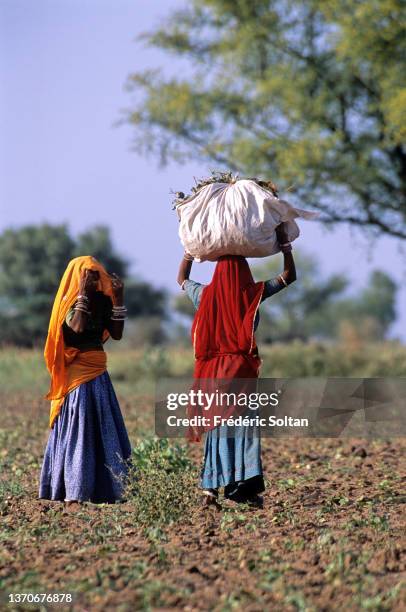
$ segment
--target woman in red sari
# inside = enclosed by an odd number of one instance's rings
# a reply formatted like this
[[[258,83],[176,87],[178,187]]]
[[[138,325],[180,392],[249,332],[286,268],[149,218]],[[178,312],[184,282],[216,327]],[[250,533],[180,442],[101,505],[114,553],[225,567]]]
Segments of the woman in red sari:
[[[193,259],[189,254],[185,254],[179,269],[178,282],[186,292],[197,310],[192,327],[192,338],[195,354],[194,378],[199,379],[249,379],[258,377],[261,362],[253,334],[259,323],[259,306],[262,301],[281,290],[296,279],[296,274],[291,244],[287,241],[283,223],[277,229],[278,242],[284,255],[284,270],[278,277],[264,282],[255,282],[245,257],[227,256],[219,258],[211,283],[206,286],[189,279]],[[256,426],[234,426],[222,425],[215,428],[207,428],[201,484],[207,505],[217,504],[219,486],[224,488],[225,497],[236,502],[262,504],[262,499],[259,495],[264,489],[259,430]]]

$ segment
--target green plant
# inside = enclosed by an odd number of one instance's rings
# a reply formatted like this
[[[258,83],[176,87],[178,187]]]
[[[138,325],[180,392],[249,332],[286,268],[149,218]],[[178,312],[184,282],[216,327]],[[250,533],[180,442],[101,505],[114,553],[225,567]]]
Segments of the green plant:
[[[0,480],[0,514],[5,511],[8,505],[11,498],[15,498],[24,496],[26,492],[25,489],[21,484],[21,483],[15,480]]]
[[[151,439],[142,440],[133,450],[132,461],[127,487],[127,495],[135,510],[135,520],[142,525],[153,525],[157,526],[169,524],[187,518],[191,507],[195,499],[196,479],[196,469],[189,457],[186,446],[175,443],[171,443],[165,439]]]

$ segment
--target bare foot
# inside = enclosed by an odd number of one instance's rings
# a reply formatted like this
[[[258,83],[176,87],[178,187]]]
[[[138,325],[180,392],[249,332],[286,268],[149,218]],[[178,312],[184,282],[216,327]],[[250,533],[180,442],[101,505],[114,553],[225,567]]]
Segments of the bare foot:
[[[217,500],[216,498],[211,496],[205,495],[203,501],[203,507],[206,508],[210,507],[214,508],[219,511],[223,509],[221,505]]]

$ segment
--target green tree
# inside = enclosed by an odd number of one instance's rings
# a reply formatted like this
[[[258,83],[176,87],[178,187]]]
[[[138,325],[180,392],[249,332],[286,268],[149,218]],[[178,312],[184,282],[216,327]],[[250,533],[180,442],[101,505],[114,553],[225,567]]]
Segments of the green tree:
[[[391,277],[384,272],[379,270],[374,270],[370,276],[368,284],[362,292],[356,297],[338,300],[331,309],[331,317],[335,322],[347,321],[360,328],[360,322],[365,322],[370,323],[370,334],[373,335],[373,339],[383,339],[389,331],[391,325],[396,319],[396,298],[397,288],[396,284]],[[337,331],[337,325],[333,328]],[[363,325],[367,329],[367,325]]]
[[[110,272],[115,272],[124,277],[126,284],[126,300],[129,317],[153,316],[162,319],[165,315],[166,293],[162,290],[153,288],[148,282],[132,279],[128,274],[128,264],[116,251],[110,237],[108,228],[98,226],[83,233],[76,239],[71,236],[66,225],[45,225],[36,226],[31,225],[17,229],[9,229],[0,234],[0,314],[1,342],[25,346],[30,346],[44,341],[54,297],[62,275],[70,258],[81,255],[92,255],[102,262]]]
[[[2,342],[28,346],[43,338],[46,332],[53,298],[68,261],[73,257],[74,243],[65,225],[53,226],[46,224],[41,226],[27,226],[17,230],[9,229],[4,231],[0,238],[0,322]]]
[[[127,279],[125,286],[126,296],[126,303],[130,316],[135,317],[164,317],[166,308],[166,292],[162,289],[153,287],[149,282],[134,279]]]
[[[164,75],[160,69],[133,73],[128,80],[129,89],[137,95],[127,121],[136,127],[135,142],[140,152],[159,155],[162,163],[171,158],[183,163],[193,156],[251,176],[274,178],[282,191],[294,184],[296,200],[321,211],[325,223],[346,222],[404,239],[406,235],[406,180],[405,119],[406,91],[404,84],[406,49],[403,6],[401,0],[384,0],[369,2],[341,0],[193,0],[182,9],[174,11],[159,28],[141,37],[146,43],[187,62],[190,67],[175,75]]]

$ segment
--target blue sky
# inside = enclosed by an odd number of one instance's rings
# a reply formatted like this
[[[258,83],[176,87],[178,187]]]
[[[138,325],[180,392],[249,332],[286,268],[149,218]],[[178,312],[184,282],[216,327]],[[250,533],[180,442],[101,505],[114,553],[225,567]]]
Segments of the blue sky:
[[[124,86],[128,74],[149,67],[175,68],[174,60],[135,41],[137,34],[153,28],[173,8],[184,5],[184,0],[34,0],[2,0],[0,8],[0,228],[47,221],[53,223],[68,222],[74,233],[97,223],[109,224],[116,247],[133,262],[133,272],[176,293],[176,272],[182,249],[177,234],[177,218],[171,207],[171,189],[187,190],[192,185],[192,177],[207,174],[210,165],[193,162],[183,166],[172,165],[160,170],[157,160],[142,158],[131,150],[131,127],[115,125],[132,101]],[[401,286],[398,303],[399,320],[391,334],[406,339],[406,272],[405,257],[396,241],[386,238],[373,242],[356,231],[342,227],[330,232],[317,223],[302,222],[302,234],[296,244],[303,250],[319,253],[323,272],[343,272],[349,279],[354,293],[361,288],[371,270],[378,267],[391,273]],[[210,264],[195,265],[194,279],[208,281],[212,268]]]

